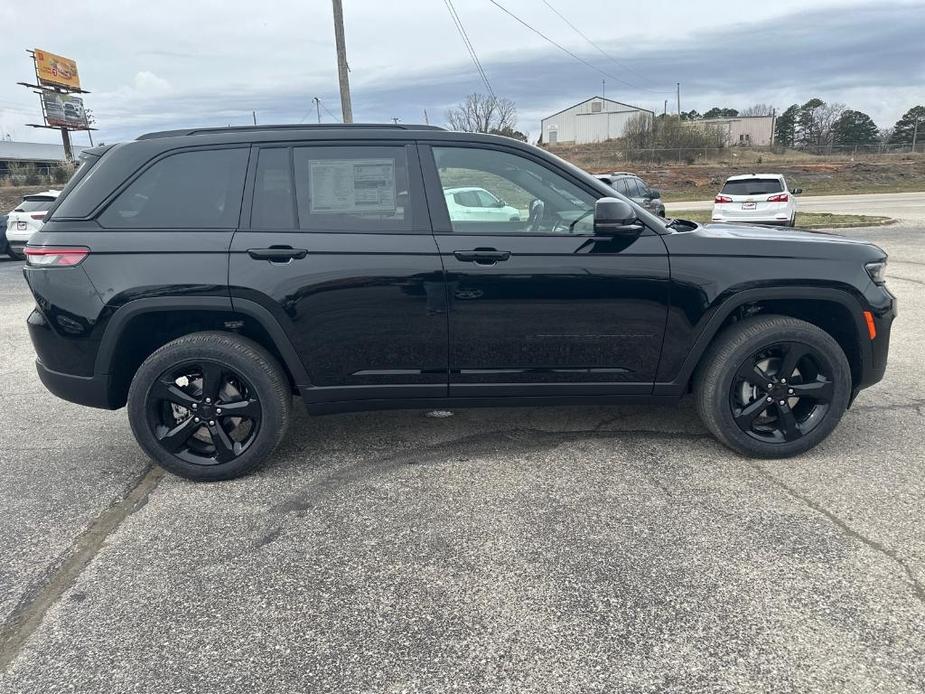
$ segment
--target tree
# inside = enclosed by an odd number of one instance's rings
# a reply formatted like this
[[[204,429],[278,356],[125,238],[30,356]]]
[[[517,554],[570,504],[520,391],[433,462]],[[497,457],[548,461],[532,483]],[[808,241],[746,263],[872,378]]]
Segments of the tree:
[[[925,106],[918,105],[911,108],[895,123],[890,141],[891,144],[911,144],[918,123],[918,142],[925,141],[924,133],[925,135]]]
[[[517,121],[517,115],[515,103],[509,99],[492,97],[477,93],[473,93],[467,96],[461,103],[447,111],[446,116],[449,128],[453,130],[468,132],[487,133],[509,130],[513,132]]]
[[[820,99],[814,97],[802,105],[799,110],[797,116],[796,143],[803,147],[809,147],[818,150],[825,148],[830,148],[833,143],[833,126],[845,110],[844,104],[828,104]]]
[[[524,142],[528,142],[528,135],[509,126],[506,126],[502,128],[495,128],[489,131],[492,135],[500,135]]]
[[[703,117],[695,110],[690,111],[681,113],[681,120],[687,121],[688,120],[699,120]]]
[[[731,118],[736,117],[740,114],[736,109],[728,108],[714,107],[702,115],[704,119],[725,118]]]
[[[834,145],[869,145],[878,143],[879,132],[876,123],[865,113],[854,110],[845,110],[834,123],[832,128]]]
[[[744,117],[752,117],[769,116],[773,115],[775,111],[774,107],[768,104],[760,103],[751,106],[741,111],[738,115]]]
[[[800,108],[796,103],[789,107],[776,119],[775,128],[775,143],[784,147],[794,147],[796,140],[796,132],[797,120]]]

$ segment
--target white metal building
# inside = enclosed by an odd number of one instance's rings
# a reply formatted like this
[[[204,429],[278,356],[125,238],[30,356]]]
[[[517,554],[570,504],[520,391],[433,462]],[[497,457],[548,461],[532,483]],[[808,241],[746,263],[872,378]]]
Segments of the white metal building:
[[[684,122],[689,126],[708,126],[716,128],[723,132],[728,146],[749,146],[766,147],[773,144],[775,121],[775,116],[743,116],[741,117],[706,119]]]
[[[546,144],[555,144],[559,143],[578,144],[597,142],[621,137],[629,120],[641,113],[654,117],[653,111],[597,96],[585,100],[541,120],[542,141]]]

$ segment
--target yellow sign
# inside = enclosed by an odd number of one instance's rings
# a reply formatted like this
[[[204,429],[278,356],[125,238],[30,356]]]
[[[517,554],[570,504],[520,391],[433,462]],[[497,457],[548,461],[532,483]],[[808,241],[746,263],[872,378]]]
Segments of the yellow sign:
[[[34,53],[36,65],[37,76],[41,84],[47,84],[77,89],[81,88],[76,64],[74,60],[35,48]]]

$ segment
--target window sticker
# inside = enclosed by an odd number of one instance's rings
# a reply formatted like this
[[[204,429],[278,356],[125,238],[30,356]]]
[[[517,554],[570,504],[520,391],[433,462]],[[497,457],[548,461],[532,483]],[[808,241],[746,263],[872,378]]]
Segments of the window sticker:
[[[359,159],[331,160],[324,159],[310,161],[311,190],[310,209],[311,214],[340,213],[396,213],[395,159]]]

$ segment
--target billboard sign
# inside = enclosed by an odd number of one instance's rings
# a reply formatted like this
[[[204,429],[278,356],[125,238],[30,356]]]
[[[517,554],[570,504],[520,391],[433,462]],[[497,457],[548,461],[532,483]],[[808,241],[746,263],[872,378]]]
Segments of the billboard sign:
[[[37,76],[41,84],[58,86],[76,90],[80,90],[80,82],[75,61],[40,49],[34,49]]]
[[[82,99],[76,96],[51,92],[43,92],[42,95],[46,124],[50,126],[65,127],[72,129],[87,129],[87,122]]]

